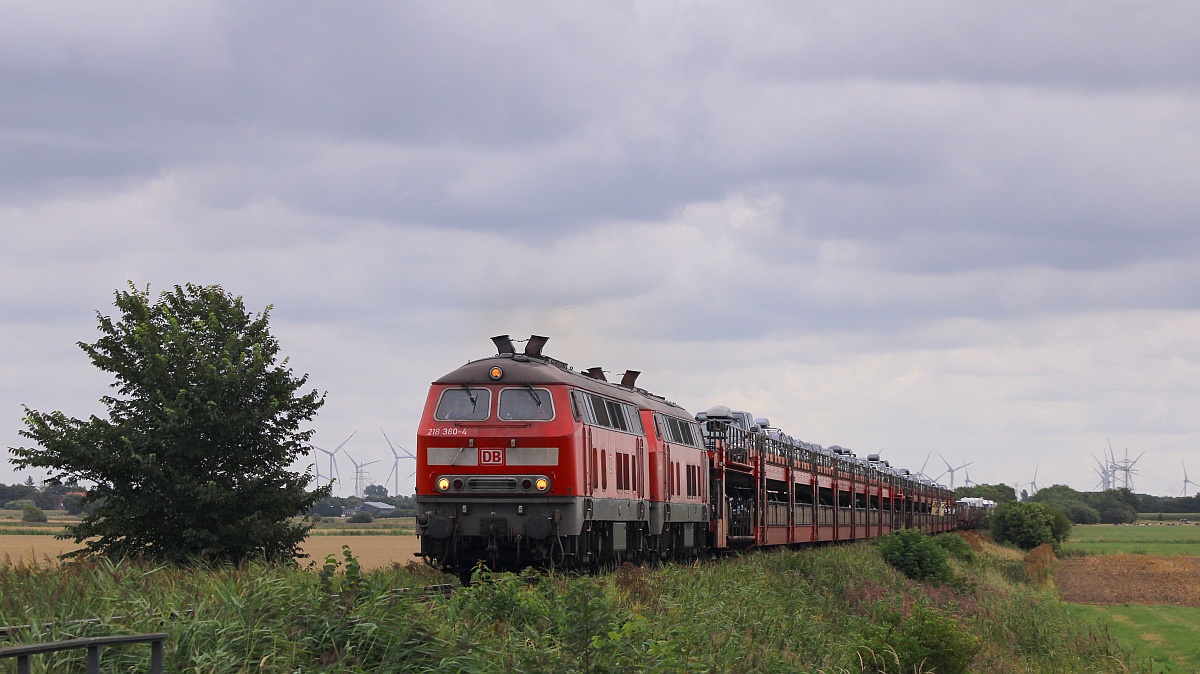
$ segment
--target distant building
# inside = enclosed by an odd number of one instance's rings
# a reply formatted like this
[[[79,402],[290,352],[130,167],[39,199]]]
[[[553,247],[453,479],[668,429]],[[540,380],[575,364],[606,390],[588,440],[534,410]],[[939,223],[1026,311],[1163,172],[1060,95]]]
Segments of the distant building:
[[[386,503],[368,501],[363,503],[362,507],[360,509],[361,511],[380,512],[387,512],[395,509],[395,507]]]

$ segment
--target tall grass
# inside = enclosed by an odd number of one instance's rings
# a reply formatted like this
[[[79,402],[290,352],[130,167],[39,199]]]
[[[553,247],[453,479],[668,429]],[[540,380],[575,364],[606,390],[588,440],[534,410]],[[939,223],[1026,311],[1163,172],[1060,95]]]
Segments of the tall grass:
[[[1020,555],[976,553],[970,561],[952,559],[953,581],[942,586],[911,581],[889,567],[870,544],[746,555],[709,563],[642,568],[628,565],[601,577],[532,573],[490,575],[449,597],[422,598],[401,590],[446,581],[446,577],[413,564],[364,572],[351,555],[306,569],[260,565],[194,570],[130,563],[76,563],[61,568],[0,564],[0,624],[28,626],[13,641],[27,643],[84,636],[165,631],[168,670],[178,672],[780,672],[1129,671],[1129,661],[1110,639],[1070,613],[1049,591],[1027,583]],[[105,655],[106,671],[133,671],[146,665],[146,648],[134,646]],[[38,657],[34,671],[81,671],[82,653]],[[71,623],[82,618],[102,618],[95,623]],[[0,671],[14,671],[10,660]]]

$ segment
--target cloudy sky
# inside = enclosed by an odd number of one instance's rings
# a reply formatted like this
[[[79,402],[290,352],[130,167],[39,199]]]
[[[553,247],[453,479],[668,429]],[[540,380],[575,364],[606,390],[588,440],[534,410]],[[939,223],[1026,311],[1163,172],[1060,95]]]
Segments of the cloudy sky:
[[[1090,458],[1108,447],[1140,455],[1137,490],[1176,496],[1182,488],[1181,460],[1200,481],[1200,10],[1195,3],[720,3],[354,3],[214,2],[50,4],[32,1],[0,4],[0,446],[20,446],[22,405],[80,416],[97,413],[111,379],[94,369],[75,342],[96,340],[96,310],[111,314],[113,292],[130,281],[157,292],[185,282],[221,285],[258,309],[273,304],[273,328],[293,366],[329,397],[315,424],[317,445],[333,447],[357,430],[346,448],[381,483],[392,465],[382,433],[411,450],[428,382],[467,360],[492,354],[491,335],[549,335],[547,353],[581,367],[644,371],[639,383],[698,412],[717,403],[748,409],[804,440],[881,453],[895,464],[941,473],[939,454],[983,482],[1062,483],[1088,490],[1098,482]],[[25,479],[4,462],[0,483]]]

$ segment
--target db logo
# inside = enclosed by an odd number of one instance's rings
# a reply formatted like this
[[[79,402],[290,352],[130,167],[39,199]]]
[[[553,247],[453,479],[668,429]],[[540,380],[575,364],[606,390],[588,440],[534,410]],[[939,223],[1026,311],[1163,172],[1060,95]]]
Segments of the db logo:
[[[480,461],[481,465],[504,465],[504,449],[480,449]]]

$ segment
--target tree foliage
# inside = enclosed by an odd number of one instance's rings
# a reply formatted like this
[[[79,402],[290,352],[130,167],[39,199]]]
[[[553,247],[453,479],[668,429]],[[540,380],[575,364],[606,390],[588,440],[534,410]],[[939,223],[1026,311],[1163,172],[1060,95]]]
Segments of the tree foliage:
[[[984,484],[960,487],[955,489],[956,498],[960,499],[968,497],[983,498],[991,500],[997,503],[997,504],[1017,500],[1017,496],[1014,488],[1002,483],[997,485]]]
[[[990,519],[990,530],[994,540],[1014,544],[1023,549],[1030,550],[1042,544],[1051,544],[1056,545],[1067,539],[1072,524],[1060,510],[1038,503],[1009,502],[998,506]]]
[[[22,522],[31,523],[38,523],[47,522],[48,518],[43,510],[32,504],[27,504],[23,509]]]
[[[306,492],[311,476],[286,470],[302,454],[313,431],[301,429],[325,402],[316,390],[301,393],[308,376],[294,376],[268,328],[269,307],[257,316],[246,311],[243,301],[217,286],[176,286],[153,302],[148,287],[143,291],[130,284],[128,291],[116,291],[117,318],[97,314],[101,338],[94,343],[78,343],[95,366],[114,375],[117,395],[101,397],[109,418],[73,419],[60,412],[44,413],[26,408],[24,436],[40,447],[11,448],[16,466],[50,468],[52,482],[76,480],[92,483],[83,504],[94,506],[83,520],[63,535],[87,546],[84,551],[116,558],[137,556],[174,562],[192,561],[237,562],[252,556],[276,560],[293,559],[309,527],[288,521],[330,492],[328,487]]]
[[[881,555],[885,561],[911,579],[947,582],[951,579],[951,571],[948,561],[948,551],[919,529],[901,529],[879,539],[878,546]]]
[[[1031,497],[1030,501],[1051,505],[1065,512],[1072,522],[1079,524],[1101,523],[1130,523],[1136,521],[1138,509],[1144,499],[1127,489],[1113,489],[1101,492],[1079,492],[1065,485],[1054,485],[1039,491]]]

